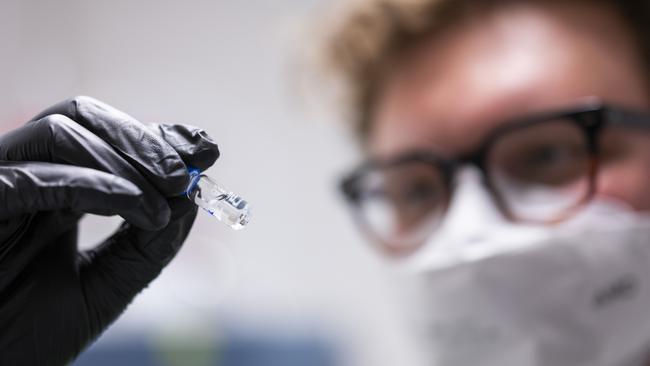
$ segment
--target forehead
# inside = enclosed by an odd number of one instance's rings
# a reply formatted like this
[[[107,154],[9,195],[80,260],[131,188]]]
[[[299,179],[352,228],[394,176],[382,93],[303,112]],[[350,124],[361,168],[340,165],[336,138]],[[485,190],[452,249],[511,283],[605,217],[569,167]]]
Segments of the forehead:
[[[598,96],[609,102],[631,107],[646,107],[649,100],[632,37],[610,9],[585,3],[580,5],[545,4],[541,5],[520,4],[500,8],[488,14],[478,16],[415,48],[405,55],[389,77],[375,111],[369,147],[373,155],[388,156],[416,148],[431,148],[450,153],[461,153],[470,149],[495,127],[507,120],[541,111],[570,106],[587,96]]]

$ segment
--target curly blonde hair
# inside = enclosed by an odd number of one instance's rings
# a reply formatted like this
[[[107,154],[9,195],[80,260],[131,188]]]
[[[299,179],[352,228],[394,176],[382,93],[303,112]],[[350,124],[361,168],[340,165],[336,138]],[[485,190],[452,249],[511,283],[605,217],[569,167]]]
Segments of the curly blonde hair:
[[[388,71],[404,51],[466,19],[478,16],[507,3],[521,3],[522,0],[364,0],[347,10],[327,39],[324,51],[324,59],[327,69],[343,81],[351,119],[358,135],[365,141],[371,126],[371,114],[383,81]],[[647,78],[650,83],[650,0],[567,0],[580,1],[587,4],[604,4],[620,15],[628,26],[635,39],[648,71]],[[562,0],[523,0],[528,2],[560,1]]]

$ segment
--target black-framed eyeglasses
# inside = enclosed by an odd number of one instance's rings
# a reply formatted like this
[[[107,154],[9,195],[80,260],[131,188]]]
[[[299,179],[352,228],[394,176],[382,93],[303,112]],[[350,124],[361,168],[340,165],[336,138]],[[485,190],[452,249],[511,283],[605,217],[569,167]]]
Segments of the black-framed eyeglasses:
[[[371,160],[355,170],[342,181],[341,188],[363,230],[385,251],[393,255],[407,254],[420,247],[435,230],[444,217],[453,195],[456,173],[460,167],[469,164],[479,168],[485,186],[503,215],[510,221],[545,224],[554,224],[569,218],[590,201],[596,190],[596,179],[603,154],[600,140],[605,130],[618,127],[650,130],[650,114],[625,109],[596,102],[591,102],[571,109],[542,114],[502,124],[485,138],[476,151],[457,158],[448,158],[430,151],[416,150],[388,160]]]

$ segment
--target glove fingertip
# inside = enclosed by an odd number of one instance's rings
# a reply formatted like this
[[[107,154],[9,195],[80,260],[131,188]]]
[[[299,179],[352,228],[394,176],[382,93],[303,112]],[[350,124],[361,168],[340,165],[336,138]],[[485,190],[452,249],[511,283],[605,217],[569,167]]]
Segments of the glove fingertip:
[[[194,141],[193,147],[184,158],[186,159],[188,164],[202,170],[206,170],[216,162],[220,156],[220,151],[216,142],[202,129],[197,129],[193,131]]]
[[[204,130],[194,126],[179,124],[167,125],[169,124],[160,124],[158,128],[162,137],[176,150],[186,164],[200,169],[205,170],[212,166],[220,156],[220,152],[217,144]]]
[[[194,152],[193,154],[186,157],[188,165],[195,167],[201,170],[206,170],[212,166],[216,162],[220,155],[218,150],[208,149]]]
[[[117,197],[124,196],[133,199],[138,200],[135,202],[140,202],[142,199],[143,193],[137,185],[126,179],[118,176],[113,176],[113,179],[111,187],[111,194]]]

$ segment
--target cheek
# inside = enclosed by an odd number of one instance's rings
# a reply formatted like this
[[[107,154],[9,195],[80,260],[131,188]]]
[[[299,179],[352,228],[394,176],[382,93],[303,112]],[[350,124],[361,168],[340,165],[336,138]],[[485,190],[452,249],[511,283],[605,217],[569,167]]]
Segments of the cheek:
[[[628,151],[620,156],[609,160],[605,157],[600,167],[597,183],[597,194],[604,197],[612,197],[623,201],[630,205],[637,210],[650,210],[650,138],[638,138],[627,145]]]

